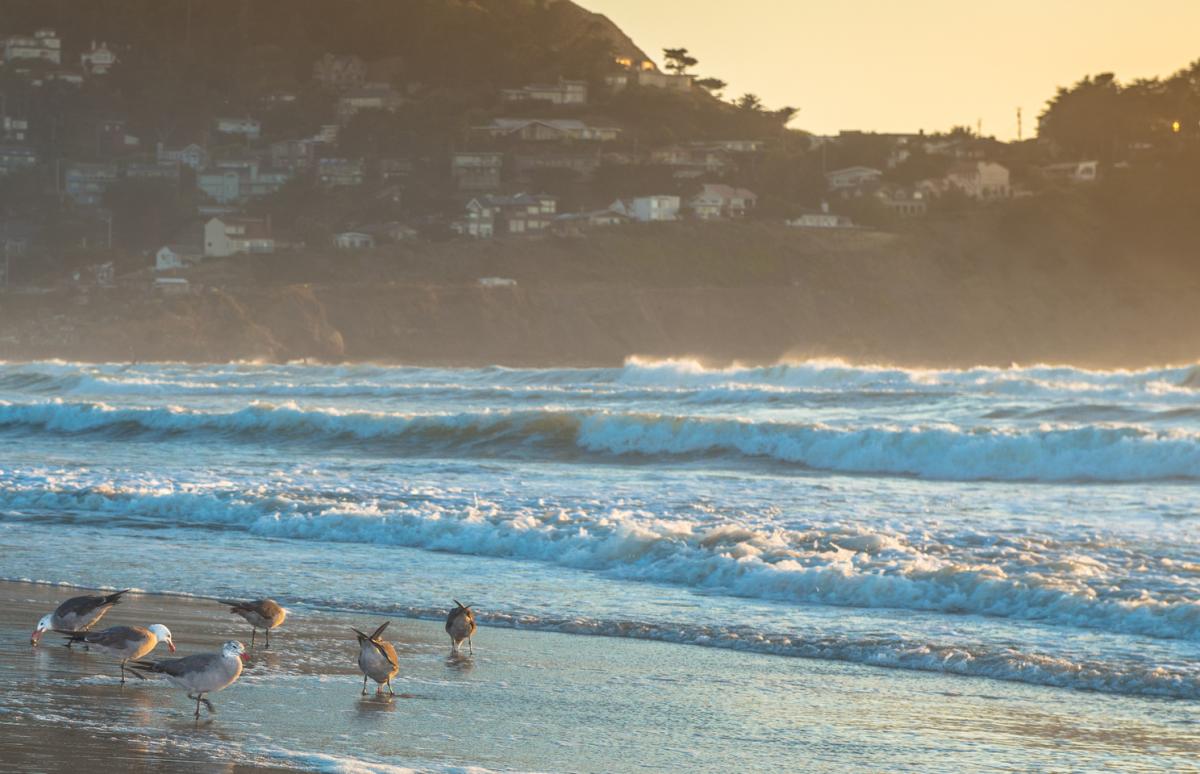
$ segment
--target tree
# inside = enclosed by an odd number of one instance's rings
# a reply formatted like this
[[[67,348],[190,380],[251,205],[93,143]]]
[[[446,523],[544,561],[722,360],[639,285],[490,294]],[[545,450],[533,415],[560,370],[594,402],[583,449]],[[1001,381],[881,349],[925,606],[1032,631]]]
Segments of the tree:
[[[698,64],[698,60],[688,54],[688,49],[684,48],[664,48],[663,50],[666,69],[670,70],[676,74],[680,75],[685,74],[688,69]]]
[[[707,77],[694,81],[695,85],[705,89],[710,92],[716,94],[723,90],[728,84],[719,78],[711,77]]]
[[[764,108],[760,98],[756,95],[752,93],[746,93],[736,101],[736,105],[739,109],[751,112],[759,112]]]

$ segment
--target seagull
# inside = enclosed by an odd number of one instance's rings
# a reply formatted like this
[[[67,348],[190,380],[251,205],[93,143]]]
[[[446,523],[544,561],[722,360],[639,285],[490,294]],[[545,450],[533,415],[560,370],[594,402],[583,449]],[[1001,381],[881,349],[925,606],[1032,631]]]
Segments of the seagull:
[[[367,678],[374,679],[378,684],[377,693],[382,690],[382,686],[386,684],[390,693],[395,695],[389,681],[399,672],[398,658],[392,644],[379,638],[390,622],[384,622],[370,636],[352,627],[357,637],[360,648],[358,659],[359,668],[364,674],[362,695],[366,694]]]
[[[240,641],[232,640],[224,643],[221,652],[199,654],[176,659],[157,661],[135,661],[133,666],[151,672],[163,674],[171,683],[188,691],[188,698],[196,701],[195,719],[199,719],[201,702],[211,715],[215,713],[214,706],[203,694],[219,691],[234,683],[241,675],[244,661],[248,659],[245,646]]]
[[[31,646],[36,646],[44,633],[48,630],[52,630],[70,635],[86,632],[100,620],[112,606],[119,603],[123,594],[128,593],[128,589],[107,595],[81,596],[69,599],[60,604],[52,613],[48,613],[40,619],[31,637]],[[66,646],[72,645],[70,639]]]
[[[165,643],[171,653],[176,652],[171,633],[165,625],[154,624],[147,627],[138,627],[118,626],[99,631],[71,635],[69,639],[73,642],[83,642],[121,660],[121,685],[125,683],[126,663],[131,660],[138,660],[152,652],[159,643]],[[144,679],[142,675],[130,668],[135,676]]]
[[[288,612],[273,599],[264,599],[242,602],[231,600],[217,600],[220,604],[229,605],[231,612],[240,616],[252,625],[252,640],[251,645],[253,648],[257,629],[262,627],[266,633],[266,648],[269,648],[269,631],[283,624]]]
[[[445,625],[445,629],[452,641],[452,650],[458,653],[462,641],[466,640],[473,656],[473,645],[470,639],[477,629],[473,612],[469,606],[465,606],[455,599],[456,608],[452,609],[448,614]]]

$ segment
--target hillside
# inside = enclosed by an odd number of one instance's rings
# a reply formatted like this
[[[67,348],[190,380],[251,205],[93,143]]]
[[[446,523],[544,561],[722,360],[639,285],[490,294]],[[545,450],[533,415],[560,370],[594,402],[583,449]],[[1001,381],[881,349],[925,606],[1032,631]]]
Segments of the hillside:
[[[111,289],[12,297],[0,311],[0,358],[267,360],[319,359],[427,363],[533,365],[605,365],[636,355],[769,363],[787,357],[838,356],[860,361],[926,366],[1058,362],[1110,367],[1200,360],[1200,278],[1175,251],[1150,252],[1110,242],[1084,218],[1064,218],[1035,239],[1009,233],[1000,218],[989,223],[939,225],[901,235],[872,232],[824,232],[753,223],[637,229],[580,240],[553,238],[410,245],[329,260],[329,255],[246,257],[211,264],[194,276],[192,294],[162,297],[137,280]],[[515,287],[482,287],[477,280],[493,275],[515,280]]]

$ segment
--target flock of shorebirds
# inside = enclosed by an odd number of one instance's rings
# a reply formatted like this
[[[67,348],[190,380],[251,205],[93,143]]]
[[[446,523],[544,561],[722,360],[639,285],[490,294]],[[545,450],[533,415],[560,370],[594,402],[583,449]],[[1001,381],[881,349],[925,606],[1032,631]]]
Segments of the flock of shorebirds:
[[[126,683],[126,672],[145,680],[144,672],[161,674],[173,684],[186,690],[188,698],[196,702],[195,717],[199,721],[201,703],[211,715],[215,710],[205,695],[222,690],[237,681],[248,658],[246,646],[237,640],[226,641],[220,651],[155,661],[145,659],[161,643],[173,654],[176,650],[170,630],[162,624],[139,626],[117,626],[97,631],[91,630],[129,590],[103,595],[86,595],[68,599],[40,619],[31,637],[31,645],[36,646],[47,631],[66,636],[66,647],[81,643],[120,660],[121,684]],[[377,694],[385,687],[392,693],[391,680],[400,671],[395,647],[381,637],[390,622],[385,622],[369,635],[352,627],[359,644],[358,667],[364,673],[362,695],[366,695],[368,678],[377,682]],[[270,648],[270,631],[284,624],[288,611],[271,598],[250,601],[216,600],[252,625],[252,648],[259,628],[265,631],[266,648]],[[453,652],[458,653],[464,640],[473,655],[472,638],[477,629],[474,613],[469,605],[463,605],[455,600],[456,607],[449,612],[445,624]]]

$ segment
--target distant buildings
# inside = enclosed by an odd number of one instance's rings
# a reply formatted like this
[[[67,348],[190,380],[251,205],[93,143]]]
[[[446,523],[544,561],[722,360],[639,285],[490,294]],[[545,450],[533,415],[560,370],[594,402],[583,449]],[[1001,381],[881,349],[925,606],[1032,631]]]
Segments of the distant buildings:
[[[504,162],[504,154],[497,152],[459,152],[451,154],[451,177],[459,191],[492,191],[499,188],[501,181],[501,173]]]
[[[867,189],[878,185],[882,178],[883,174],[881,170],[863,166],[854,166],[831,171],[825,174],[827,185],[829,191],[843,196],[857,195]]]
[[[242,136],[250,140],[257,140],[261,134],[261,125],[259,121],[248,117],[242,118],[218,117],[215,122],[217,131],[225,134]]]
[[[91,76],[99,76],[106,75],[118,61],[116,56],[107,46],[103,41],[98,47],[93,40],[90,50],[81,54],[81,65],[85,73]]]
[[[32,168],[37,164],[38,158],[36,153],[32,148],[18,145],[0,145],[0,177]]]
[[[334,235],[333,241],[335,248],[343,250],[356,250],[373,248],[375,245],[374,237],[370,234],[357,231],[346,231]]]
[[[61,65],[61,40],[53,29],[44,28],[38,30],[31,36],[10,36],[0,41],[3,62],[7,64],[20,61],[33,62],[43,62],[55,65]]]
[[[364,163],[362,159],[332,158],[321,158],[317,165],[317,181],[320,186],[330,188],[359,186],[363,184],[365,177]]]
[[[556,217],[557,201],[555,197],[543,194],[533,195],[521,193],[511,196],[486,196],[472,199],[466,205],[464,215],[451,224],[452,230],[461,235],[476,238],[490,238],[497,233],[515,235],[535,233],[550,230]]]
[[[493,138],[511,139],[538,142],[590,141],[606,142],[616,140],[621,132],[618,128],[594,126],[575,119],[531,119],[495,118],[490,124],[472,129],[478,134],[483,134]]]
[[[1096,182],[1099,178],[1100,162],[1095,160],[1059,163],[1043,166],[1038,170],[1043,178],[1049,181],[1073,184],[1088,184]]]
[[[156,159],[160,162],[176,162],[181,163],[196,171],[203,169],[207,165],[208,153],[204,148],[194,143],[177,149],[169,149],[159,142],[156,148]]]
[[[680,197],[673,195],[651,195],[626,199],[618,200],[611,205],[610,209],[619,214],[640,222],[662,222],[678,220],[681,202]]]
[[[346,123],[362,110],[371,110],[394,111],[406,102],[404,95],[394,89],[386,83],[367,83],[347,89],[339,98],[337,104],[337,117],[342,124]]]
[[[203,254],[200,248],[187,245],[174,244],[161,247],[155,254],[155,271],[159,272],[185,269],[199,262],[202,258]]]
[[[1009,198],[1011,194],[1009,170],[1002,165],[993,162],[979,161],[961,161],[955,163],[942,181],[943,190],[955,190],[972,199],[986,201]]]
[[[120,179],[116,163],[70,162],[63,167],[63,185],[66,195],[78,205],[88,207],[97,207],[103,203],[104,194]]]
[[[274,253],[275,241],[272,235],[270,220],[266,219],[242,217],[230,217],[220,218],[214,217],[204,224],[204,255],[208,257],[224,257],[241,253]]]
[[[559,105],[585,105],[588,101],[588,86],[586,81],[566,80],[560,78],[556,84],[531,84],[515,89],[502,89],[500,94],[502,101],[515,103],[536,101]]]
[[[715,183],[705,183],[698,194],[688,201],[688,205],[695,217],[705,220],[742,217],[757,205],[757,195],[746,189]]]
[[[361,85],[365,80],[367,72],[367,63],[362,59],[356,56],[342,56],[326,53],[313,64],[313,79],[325,88],[338,91],[349,89]]]

